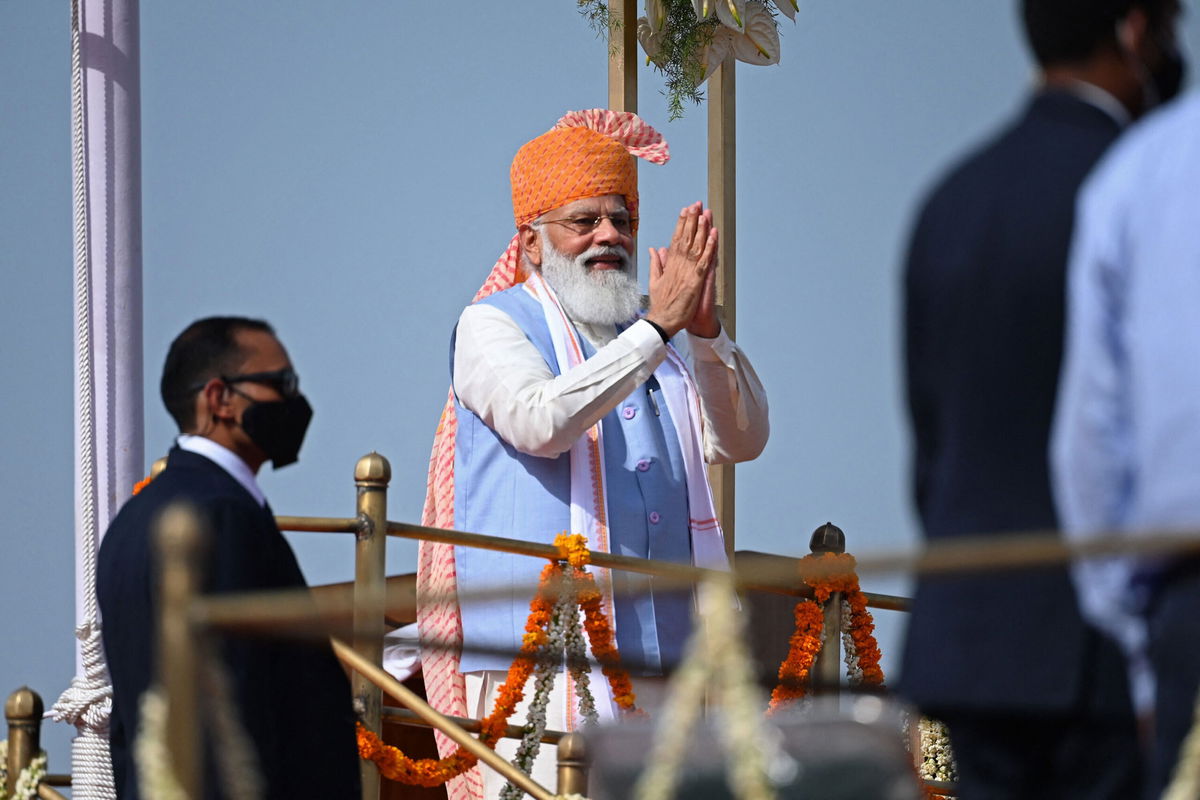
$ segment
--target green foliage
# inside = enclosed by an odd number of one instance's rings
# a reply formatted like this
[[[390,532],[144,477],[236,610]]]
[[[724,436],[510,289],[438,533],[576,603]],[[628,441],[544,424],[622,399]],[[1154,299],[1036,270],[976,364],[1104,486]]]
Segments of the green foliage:
[[[704,66],[701,60],[705,47],[709,44],[720,23],[713,16],[703,22],[697,19],[691,0],[665,0],[666,18],[659,34],[660,46],[654,62],[657,71],[664,76],[666,85],[663,94],[667,97],[670,120],[682,118],[685,112],[685,103],[700,104],[705,96],[699,87],[704,76]],[[612,18],[606,0],[577,0],[578,9],[598,36],[614,38],[612,34],[619,29],[621,22]]]
[[[703,22],[697,18],[690,0],[666,0],[667,15],[660,33],[660,47],[655,59],[655,67],[665,78],[666,86],[665,91],[671,120],[679,119],[685,114],[685,101],[698,106],[703,100],[703,93],[699,88],[704,76],[703,54],[720,24],[713,16]]]
[[[601,36],[607,36],[610,32],[611,23],[607,0],[577,0],[578,10],[597,34]]]

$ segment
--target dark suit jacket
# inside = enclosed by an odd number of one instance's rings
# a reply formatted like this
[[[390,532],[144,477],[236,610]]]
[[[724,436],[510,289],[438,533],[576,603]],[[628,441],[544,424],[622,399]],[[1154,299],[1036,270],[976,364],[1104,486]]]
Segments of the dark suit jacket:
[[[199,512],[209,534],[204,586],[211,593],[302,587],[306,585],[292,550],[276,526],[270,509],[260,507],[251,495],[217,464],[199,454],[173,449],[166,469],[144,490],[125,504],[105,534],[99,554],[97,588],[104,629],[104,644],[114,691],[111,735],[112,753],[118,798],[138,798],[137,777],[131,750],[138,724],[138,698],[153,683],[156,655],[156,561],[152,533],[158,516],[172,501],[185,500]],[[354,798],[360,793],[351,693],[347,678],[327,645],[315,646],[280,640],[227,637],[221,640],[221,653],[230,678],[244,728],[254,742],[269,798]],[[207,798],[222,797],[210,757],[205,779]]]
[[[926,537],[935,541],[971,534],[1057,528],[1057,519],[1051,493],[1047,451],[1062,352],[1065,278],[1077,190],[1090,169],[1120,132],[1117,123],[1102,111],[1063,91],[1039,93],[1016,122],[950,172],[932,192],[918,218],[908,254],[904,278],[907,390],[915,444],[915,500]],[[901,690],[921,706],[994,711],[1068,711],[1083,702],[1114,710],[1125,709],[1127,693],[1119,653],[1082,622],[1066,568],[919,580],[903,663]]]

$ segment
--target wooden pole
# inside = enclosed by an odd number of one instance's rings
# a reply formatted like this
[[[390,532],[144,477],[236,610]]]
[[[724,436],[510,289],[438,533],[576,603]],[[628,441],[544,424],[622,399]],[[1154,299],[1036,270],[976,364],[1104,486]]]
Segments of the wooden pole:
[[[355,629],[354,646],[357,653],[374,665],[382,665],[386,602],[385,562],[387,531],[387,489],[391,476],[391,468],[386,458],[373,452],[358,460],[355,470],[359,527],[357,532],[354,623]],[[380,688],[359,672],[354,675],[353,695],[361,705],[363,724],[377,735],[381,734],[381,717],[382,697]],[[362,797],[366,800],[377,800],[380,792],[380,779],[377,767],[364,760],[361,764]]]
[[[637,56],[636,23],[637,17],[636,0],[609,0],[609,16],[610,20],[608,73],[609,93],[609,109],[617,111],[637,112]]]
[[[722,324],[729,336],[734,338],[736,330],[736,62],[731,54],[708,79],[708,204],[713,213],[714,222],[720,234],[717,273],[717,302],[722,310]],[[708,472],[718,516],[725,536],[726,547],[731,559],[735,548],[735,465],[710,465]]]
[[[636,36],[637,16],[636,0],[609,0],[608,106],[612,110],[636,113],[638,108],[637,59],[638,49]],[[631,250],[635,255],[639,250],[636,234]],[[636,176],[638,158],[631,158]]]

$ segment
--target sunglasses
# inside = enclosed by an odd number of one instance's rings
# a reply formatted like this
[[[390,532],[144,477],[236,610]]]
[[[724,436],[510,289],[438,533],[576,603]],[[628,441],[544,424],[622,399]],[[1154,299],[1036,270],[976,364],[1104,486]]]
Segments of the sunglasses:
[[[252,382],[267,385],[277,390],[282,397],[289,398],[294,397],[299,394],[299,375],[289,366],[280,370],[230,375],[220,375],[219,379],[228,385],[245,382]],[[192,388],[192,392],[198,391],[204,387],[207,381]]]

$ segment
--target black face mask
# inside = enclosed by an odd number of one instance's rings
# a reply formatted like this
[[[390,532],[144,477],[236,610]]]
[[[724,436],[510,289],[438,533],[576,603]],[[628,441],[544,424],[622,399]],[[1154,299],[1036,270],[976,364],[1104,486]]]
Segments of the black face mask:
[[[299,394],[282,401],[270,402],[253,402],[243,413],[241,426],[252,441],[265,453],[275,469],[295,463],[313,413],[312,408],[304,396]]]

